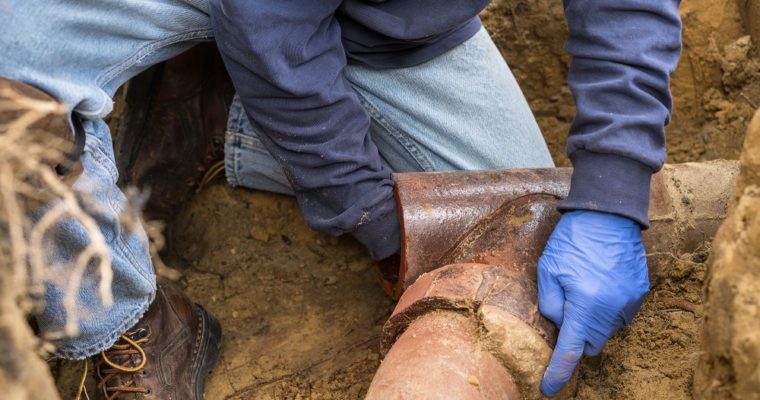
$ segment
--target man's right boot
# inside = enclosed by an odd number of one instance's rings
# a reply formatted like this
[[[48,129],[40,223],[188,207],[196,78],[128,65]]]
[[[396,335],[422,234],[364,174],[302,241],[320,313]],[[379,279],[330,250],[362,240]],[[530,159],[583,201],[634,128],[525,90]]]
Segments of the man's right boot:
[[[218,360],[221,348],[221,328],[219,322],[201,306],[193,303],[175,283],[159,278],[156,298],[140,321],[126,333],[108,350],[95,357],[95,365],[97,377],[97,393],[100,400],[203,400],[206,379]]]

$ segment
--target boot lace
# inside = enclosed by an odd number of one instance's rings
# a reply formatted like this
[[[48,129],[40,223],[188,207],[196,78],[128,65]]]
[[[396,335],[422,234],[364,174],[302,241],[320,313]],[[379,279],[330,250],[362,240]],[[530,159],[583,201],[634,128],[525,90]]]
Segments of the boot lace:
[[[143,328],[135,332],[122,335],[120,340],[109,349],[101,353],[100,357],[96,365],[97,372],[100,379],[97,386],[99,390],[103,391],[108,396],[108,400],[116,400],[123,394],[150,394],[150,388],[137,385],[134,375],[143,373],[147,360],[146,354],[142,347],[149,339]],[[123,376],[119,383],[112,386],[108,384],[117,376]],[[139,362],[135,361],[135,356],[139,357]]]

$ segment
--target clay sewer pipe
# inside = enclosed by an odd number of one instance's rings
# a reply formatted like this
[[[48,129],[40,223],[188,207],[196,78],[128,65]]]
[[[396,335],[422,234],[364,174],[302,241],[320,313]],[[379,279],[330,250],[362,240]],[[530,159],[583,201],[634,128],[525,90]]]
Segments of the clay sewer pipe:
[[[569,190],[571,169],[548,169],[397,174],[394,178],[402,228],[401,267],[396,281],[383,281],[385,289],[400,300],[383,329],[382,349],[385,357],[372,382],[366,398],[372,400],[411,399],[542,399],[538,388],[558,333],[554,325],[540,315],[537,305],[536,265],[541,252],[559,217],[556,206]],[[724,218],[739,164],[731,161],[668,165],[653,177],[650,196],[650,228],[644,234],[651,277],[662,275],[674,255],[695,251],[712,238]],[[572,383],[558,397],[567,397],[574,389]]]

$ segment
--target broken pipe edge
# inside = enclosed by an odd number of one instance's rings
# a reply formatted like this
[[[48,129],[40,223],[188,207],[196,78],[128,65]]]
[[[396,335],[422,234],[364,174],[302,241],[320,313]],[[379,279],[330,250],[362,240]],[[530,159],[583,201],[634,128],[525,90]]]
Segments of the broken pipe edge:
[[[471,338],[479,331],[478,323],[473,319],[459,313],[437,310],[418,317],[401,335],[378,369],[366,396],[368,400],[410,399],[421,400],[458,399],[505,400],[521,398],[518,389],[510,373],[497,358]]]
[[[435,382],[443,380],[461,399],[543,399],[539,389],[544,370],[550,359],[556,331],[553,326],[536,323],[541,320],[535,300],[535,290],[522,284],[502,266],[471,263],[448,265],[423,275],[405,292],[383,330],[382,350],[385,357],[372,383],[367,399],[413,398],[437,398],[438,389]],[[483,366],[497,364],[506,372],[495,374],[482,374]],[[420,382],[408,369],[424,370],[427,378]],[[572,382],[557,399],[575,391]],[[460,371],[455,374],[448,370],[450,365],[460,366]],[[466,320],[470,329],[460,329],[461,323],[456,321]],[[508,376],[509,385],[504,385],[504,373]],[[478,382],[477,389],[471,387],[473,379]],[[458,346],[469,349],[464,352]],[[459,343],[464,337],[466,344]],[[452,348],[452,339],[457,345]]]

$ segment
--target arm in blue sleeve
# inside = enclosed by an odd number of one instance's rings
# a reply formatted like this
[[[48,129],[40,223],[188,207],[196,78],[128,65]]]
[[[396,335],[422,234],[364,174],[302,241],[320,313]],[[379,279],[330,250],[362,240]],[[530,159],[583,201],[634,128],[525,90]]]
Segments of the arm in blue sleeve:
[[[399,229],[392,192],[391,172],[382,163],[377,150],[369,135],[369,119],[343,74],[346,58],[341,42],[340,28],[333,14],[342,1],[336,0],[251,1],[245,0],[211,0],[210,5],[211,20],[219,48],[237,91],[253,124],[260,129],[262,142],[284,169],[293,187],[300,207],[310,227],[336,235],[350,233],[367,246],[373,258],[381,260],[399,251]]]
[[[665,157],[664,127],[670,119],[672,103],[669,87],[669,77],[677,65],[681,47],[681,23],[678,8],[679,0],[565,0],[564,5],[569,27],[569,37],[565,48],[572,56],[569,77],[569,85],[575,98],[577,113],[569,133],[568,154],[574,166],[570,195],[560,206],[560,210],[596,210],[626,216],[647,228],[650,176],[662,167]]]

